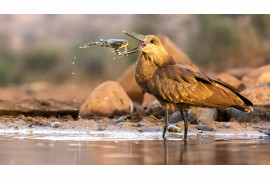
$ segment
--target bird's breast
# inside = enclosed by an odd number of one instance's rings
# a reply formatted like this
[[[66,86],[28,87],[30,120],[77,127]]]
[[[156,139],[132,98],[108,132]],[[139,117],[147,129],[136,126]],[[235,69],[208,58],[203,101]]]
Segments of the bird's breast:
[[[135,77],[136,81],[141,88],[145,91],[148,92],[148,84],[157,68],[156,66],[146,59],[141,55],[137,62],[136,67],[135,73]]]

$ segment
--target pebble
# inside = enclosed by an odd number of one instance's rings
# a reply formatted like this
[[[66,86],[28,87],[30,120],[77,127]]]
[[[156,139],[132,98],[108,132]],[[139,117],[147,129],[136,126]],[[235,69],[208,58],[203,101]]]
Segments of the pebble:
[[[264,130],[264,134],[265,134],[269,136],[270,136],[270,129],[269,129],[265,131]]]
[[[59,122],[54,122],[50,123],[50,125],[52,128],[56,128],[60,127],[61,123]]]
[[[226,128],[230,128],[230,124],[225,124],[224,127]]]
[[[115,123],[125,122],[127,118],[125,116],[121,116],[121,117],[117,119]]]
[[[214,128],[204,125],[200,125],[202,126],[198,126],[197,129],[203,131],[213,131],[214,129]]]
[[[169,127],[168,125],[168,130],[169,132],[180,133],[181,132],[181,128],[178,127],[174,125],[170,125]]]

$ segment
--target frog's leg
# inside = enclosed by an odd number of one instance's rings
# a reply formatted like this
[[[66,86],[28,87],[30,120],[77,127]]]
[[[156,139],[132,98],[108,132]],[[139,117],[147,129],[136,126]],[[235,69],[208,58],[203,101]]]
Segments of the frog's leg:
[[[121,53],[121,51],[120,53],[118,48],[115,48],[115,51],[120,57]]]

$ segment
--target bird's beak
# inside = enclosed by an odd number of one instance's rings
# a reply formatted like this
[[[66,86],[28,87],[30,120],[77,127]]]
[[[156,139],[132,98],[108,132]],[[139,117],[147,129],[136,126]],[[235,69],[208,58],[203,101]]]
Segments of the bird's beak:
[[[142,42],[143,43],[139,46],[130,51],[127,52],[123,55],[126,55],[134,53],[139,51],[144,47],[147,45],[146,38],[146,36],[132,32],[133,33],[130,33],[123,31],[125,34],[129,36]]]

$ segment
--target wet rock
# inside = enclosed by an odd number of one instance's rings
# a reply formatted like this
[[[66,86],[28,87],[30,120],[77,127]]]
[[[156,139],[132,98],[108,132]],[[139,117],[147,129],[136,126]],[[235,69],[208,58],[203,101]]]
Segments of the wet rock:
[[[244,76],[255,69],[256,68],[246,67],[242,67],[240,68],[233,68],[226,71],[226,73],[231,75],[237,78],[238,79],[242,79],[243,77]]]
[[[118,123],[123,122],[127,120],[127,117],[125,116],[121,116],[123,117],[118,118],[115,123]]]
[[[270,129],[269,129],[265,131],[264,130],[264,134],[265,134],[269,136],[270,136]]]
[[[106,127],[105,127],[101,125],[100,124],[97,128],[97,131],[102,131],[106,130]]]
[[[236,89],[240,90],[241,92],[245,87],[240,80],[239,80],[231,75],[226,73],[221,73],[223,74],[218,75],[217,79],[230,85]]]
[[[267,65],[263,66],[259,68],[253,70],[247,73],[242,79],[243,84],[248,88],[251,87],[255,86],[258,79],[262,74],[270,71],[270,65]]]
[[[168,125],[168,130],[169,132],[180,133],[181,132],[181,128],[178,127],[174,125],[170,125],[169,127]]]
[[[56,128],[60,127],[61,123],[59,122],[51,122],[50,125],[52,128]]]
[[[270,83],[270,71],[263,73],[258,79],[256,83],[256,85],[260,85],[266,83]]]
[[[188,121],[192,124],[196,124],[200,122],[208,122],[217,120],[218,114],[218,112],[216,108],[192,108],[194,109],[189,109],[188,114]]]
[[[225,123],[224,128],[230,128],[230,124],[226,124]]]
[[[215,129],[209,126],[203,125],[200,126],[198,126],[197,129],[203,131],[212,131]]]
[[[146,109],[157,99],[155,97],[148,93],[145,93],[143,99],[142,107],[145,109]]]
[[[120,84],[116,82],[112,81],[108,81],[101,84],[96,88],[95,88],[81,107],[80,109],[79,116],[83,117],[83,118],[87,117],[96,116],[103,116],[112,117],[116,115],[120,115],[130,113],[132,102]]]
[[[248,98],[254,105],[259,106],[269,106],[270,104],[270,83],[266,83],[252,88],[249,88],[247,89],[240,93],[245,97]]]
[[[170,123],[176,123],[183,120],[182,116],[180,112],[181,111],[175,111],[171,116],[168,121]]]
[[[143,93],[142,89],[140,87],[136,82],[135,77],[135,63],[134,63],[126,70],[122,76],[118,81],[121,85],[125,91],[132,101],[133,101],[137,102],[142,103],[144,94]]]

